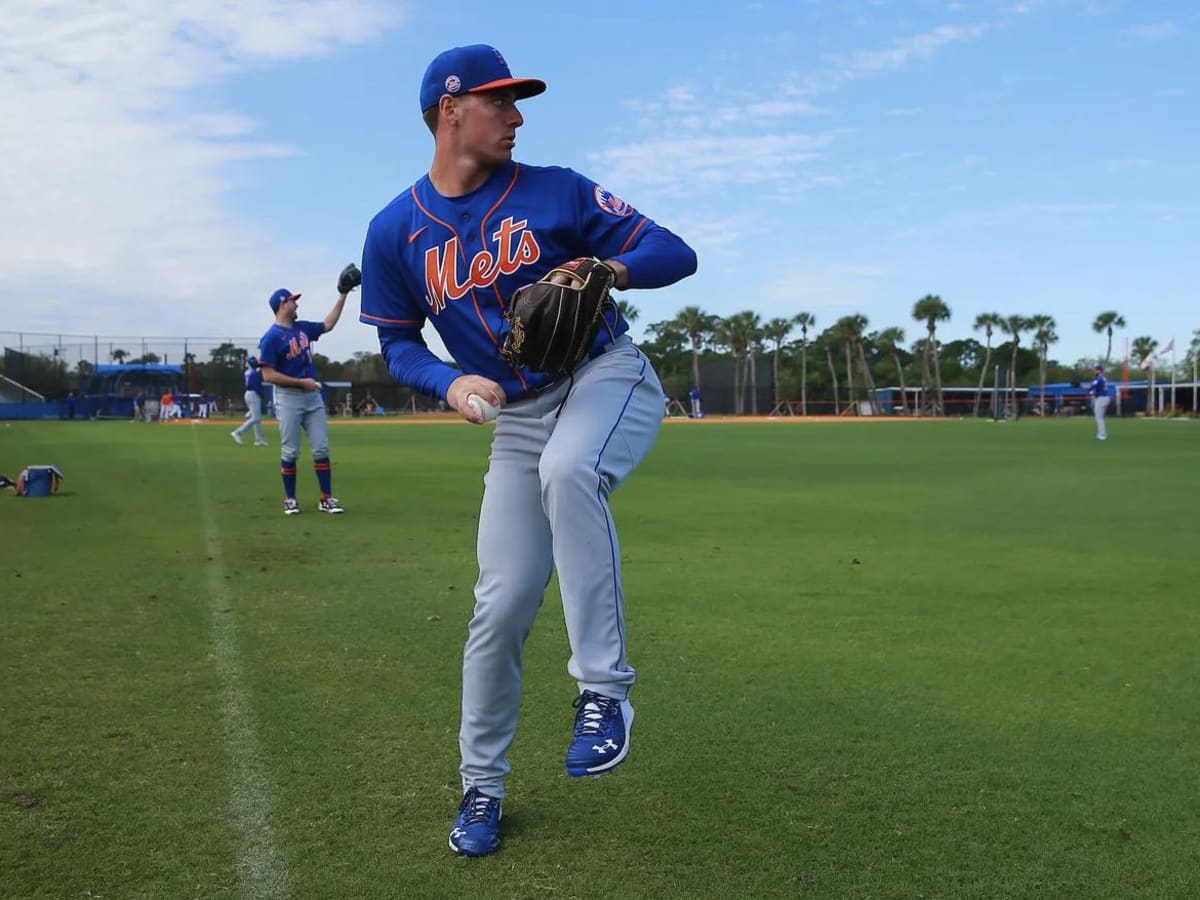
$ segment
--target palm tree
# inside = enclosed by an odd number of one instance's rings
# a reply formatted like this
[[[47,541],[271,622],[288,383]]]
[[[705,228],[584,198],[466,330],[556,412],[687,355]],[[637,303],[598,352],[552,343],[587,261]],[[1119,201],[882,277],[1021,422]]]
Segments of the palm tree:
[[[914,304],[912,315],[915,320],[925,323],[928,333],[928,337],[925,347],[926,359],[924,371],[929,371],[929,360],[932,356],[932,371],[936,393],[938,409],[942,415],[945,411],[945,407],[940,376],[940,363],[937,348],[936,331],[937,323],[950,320],[951,310],[938,295],[926,295]]]
[[[876,415],[880,414],[876,386],[872,371],[865,354],[865,343],[863,335],[868,323],[867,316],[857,315],[854,318],[858,327],[855,333],[855,346],[870,414]]]
[[[1039,407],[1042,417],[1046,415],[1044,394],[1046,381],[1047,357],[1048,346],[1059,339],[1056,333],[1056,321],[1052,316],[1041,314],[1028,318],[1029,329],[1033,332],[1033,341],[1038,350],[1039,358]]]
[[[1123,317],[1115,311],[1106,311],[1098,315],[1092,325],[1093,330],[1097,333],[1107,332],[1107,346],[1104,361],[1107,366],[1111,356],[1111,347],[1114,327],[1124,328],[1126,323]]]
[[[978,418],[980,410],[982,393],[987,373],[990,367],[990,360],[992,351],[991,340],[996,329],[1002,327],[1002,318],[998,313],[990,312],[977,315],[972,328],[977,331],[983,330],[985,334],[986,352],[980,375],[974,407],[974,415]]]
[[[800,312],[794,318],[794,322],[801,330],[801,359],[802,363],[801,382],[801,409],[802,415],[807,416],[807,371],[808,329],[816,326],[816,320],[813,314],[806,312]]]
[[[756,361],[762,338],[762,328],[759,314],[751,310],[745,310],[733,316],[736,323],[735,327],[742,342],[743,348],[745,373],[742,381],[743,387],[750,386],[751,414],[756,416],[758,412],[757,404]]]
[[[710,347],[719,352],[726,351],[731,354],[734,362],[733,377],[734,414],[739,413],[740,396],[739,392],[740,384],[739,378],[740,374],[738,363],[739,358],[734,333],[734,326],[731,318],[717,317],[709,335]]]
[[[1013,344],[1009,376],[1010,388],[1010,407],[1013,417],[1017,418],[1016,379],[1016,365],[1021,333],[1029,330],[1029,321],[1026,317],[1019,315],[1011,315],[1003,318],[1001,326],[1005,333],[1012,337]]]
[[[688,334],[691,343],[692,361],[692,383],[699,390],[700,380],[698,360],[701,347],[712,335],[718,322],[718,317],[708,313],[695,306],[689,306],[684,308],[678,313],[673,321],[677,326]]]
[[[110,357],[112,361],[117,364],[123,364],[125,360],[129,355],[129,352],[123,349],[118,348],[110,351]]]
[[[885,353],[891,358],[897,369],[899,380],[901,408],[902,413],[907,414],[906,397],[906,390],[903,367],[900,357],[900,347],[905,339],[905,333],[903,329],[898,327],[889,327],[878,333],[875,337],[875,343],[881,352]]]
[[[869,322],[866,316],[859,314],[854,314],[840,318],[835,325],[834,330],[845,345],[848,399],[851,405],[855,405],[854,384],[854,369],[858,368],[859,380],[862,385],[868,407],[873,413],[875,409],[874,384],[866,360],[862,337]]]
[[[1143,336],[1134,339],[1132,346],[1132,352],[1139,361],[1139,365],[1147,366],[1149,372],[1148,379],[1147,405],[1146,409],[1147,415],[1154,415],[1156,410],[1155,395],[1155,373],[1154,358],[1158,345],[1157,340],[1147,336]]]
[[[631,324],[639,319],[640,313],[637,307],[627,300],[621,299],[617,301],[617,306],[622,316]]]
[[[842,317],[827,332],[832,338],[842,345],[845,357],[847,385],[847,409],[853,409],[855,405],[854,383],[852,363],[852,343],[851,332],[853,325],[848,321],[848,317]]]
[[[777,411],[781,401],[780,396],[779,363],[781,350],[783,345],[794,326],[794,320],[780,317],[776,317],[768,321],[762,329],[763,338],[773,344],[773,381],[774,387],[773,412]]]
[[[749,376],[753,378],[752,359],[748,356],[757,341],[758,315],[751,311],[743,311],[719,320],[713,332],[713,340],[721,346],[729,350],[734,363],[734,379],[735,415],[743,414],[745,410],[745,387]]]
[[[840,415],[840,408],[837,373],[833,360],[833,347],[837,340],[835,328],[829,328],[824,331],[819,338],[824,346],[827,362],[830,373],[833,392],[833,409],[834,415]]]
[[[1192,369],[1192,393],[1193,405],[1192,407],[1193,415],[1200,413],[1200,409],[1197,405],[1198,397],[1198,388],[1200,388],[1200,379],[1196,378],[1200,367],[1200,330],[1194,330],[1189,349],[1189,353]]]

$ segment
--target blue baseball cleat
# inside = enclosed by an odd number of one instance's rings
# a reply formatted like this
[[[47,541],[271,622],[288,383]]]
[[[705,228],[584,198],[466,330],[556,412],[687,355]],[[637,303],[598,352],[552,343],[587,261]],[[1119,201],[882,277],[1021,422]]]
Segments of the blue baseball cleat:
[[[496,851],[500,847],[499,824],[502,813],[502,800],[482,793],[471,787],[464,795],[453,826],[449,834],[449,847],[458,854],[469,857],[483,857]]]
[[[617,700],[585,689],[574,702],[577,711],[572,742],[567,752],[565,761],[567,773],[572,776],[599,775],[611,770],[623,762],[629,751],[631,730],[634,714],[633,708],[628,700]]]

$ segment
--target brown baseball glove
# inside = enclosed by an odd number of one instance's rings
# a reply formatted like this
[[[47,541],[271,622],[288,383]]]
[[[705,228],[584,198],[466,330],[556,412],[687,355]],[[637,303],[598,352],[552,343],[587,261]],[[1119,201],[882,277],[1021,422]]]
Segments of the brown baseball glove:
[[[526,368],[533,372],[568,373],[575,369],[588,351],[599,328],[604,311],[612,302],[609,292],[615,284],[616,274],[610,266],[596,258],[581,257],[553,269],[537,282],[522,287],[515,292],[505,313],[508,329],[501,350],[502,357],[511,365]],[[555,283],[555,276],[569,276],[570,285]]]

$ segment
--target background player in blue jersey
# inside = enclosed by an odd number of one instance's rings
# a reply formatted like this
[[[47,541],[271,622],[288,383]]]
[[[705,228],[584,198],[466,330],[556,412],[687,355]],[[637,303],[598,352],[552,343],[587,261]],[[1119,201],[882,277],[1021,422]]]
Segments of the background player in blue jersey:
[[[1095,376],[1089,387],[1089,393],[1092,397],[1094,414],[1097,431],[1096,437],[1099,441],[1107,440],[1106,420],[1107,410],[1110,403],[1109,391],[1107,381],[1103,373],[1104,369],[1103,365],[1097,363],[1094,367]]]
[[[507,331],[502,312],[515,291],[575,257],[597,257],[613,268],[618,289],[664,287],[695,272],[696,254],[683,241],[589,179],[569,169],[529,166],[512,161],[516,132],[524,122],[515,102],[546,90],[542,80],[513,78],[501,54],[487,45],[446,50],[430,64],[421,83],[419,107],[436,143],[431,170],[372,219],[365,242],[361,321],[376,326],[388,369],[400,382],[441,399],[471,422],[481,422],[472,394],[501,407],[495,426],[478,525],[476,602],[464,651],[460,744],[463,797],[448,840],[457,853],[479,857],[497,850],[508,751],[514,738],[522,685],[522,651],[553,570],[558,574],[571,653],[567,669],[578,686],[573,735],[564,760],[568,775],[600,774],[623,762],[629,750],[633,710],[628,697],[636,676],[627,659],[619,547],[608,498],[650,451],[661,424],[663,391],[651,364],[627,336],[628,324],[613,305],[590,351],[569,377],[541,374],[505,365],[498,352]],[[419,332],[428,318],[460,368],[440,361],[426,346]]]
[[[242,435],[247,429],[254,428],[254,446],[266,446],[261,423],[263,418],[262,403],[263,377],[256,357],[248,356],[243,374],[244,388],[244,399],[247,406],[247,420],[230,434],[236,443],[243,444]]]
[[[274,386],[276,414],[280,428],[281,472],[285,495],[284,511],[288,516],[300,513],[300,507],[296,499],[296,464],[299,454],[302,431],[307,434],[320,491],[319,510],[336,514],[344,512],[342,506],[332,494],[326,407],[312,356],[311,344],[333,329],[339,320],[348,294],[342,291],[325,319],[320,322],[297,320],[299,295],[282,288],[273,293],[268,302],[277,319],[260,340],[259,364],[263,380]]]

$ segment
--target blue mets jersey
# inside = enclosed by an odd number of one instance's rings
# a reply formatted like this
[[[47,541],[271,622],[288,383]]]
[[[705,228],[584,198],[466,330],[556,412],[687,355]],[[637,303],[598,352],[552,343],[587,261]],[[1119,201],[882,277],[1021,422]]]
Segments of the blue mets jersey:
[[[263,382],[261,371],[256,367],[247,367],[244,373],[244,389],[247,391],[252,391],[261,393]]]
[[[670,284],[696,271],[696,254],[686,243],[586,177],[566,168],[531,166],[510,162],[499,167],[479,189],[461,197],[442,197],[426,175],[371,220],[363,252],[361,321],[378,328],[382,354],[394,378],[427,395],[444,398],[453,379],[464,373],[486,376],[501,385],[510,401],[520,398],[557,377],[508,366],[498,354],[508,330],[502,315],[515,290],[542,277],[552,268],[580,256],[617,260],[629,269],[629,288],[653,288]],[[461,371],[441,361],[426,346],[419,332],[430,319]],[[628,324],[615,308],[608,311],[596,339],[595,352],[628,329]]]
[[[277,323],[272,325],[260,340],[259,365],[268,366],[282,374],[296,378],[318,378],[313,360],[311,346],[325,331],[324,323],[299,320],[290,328]]]
[[[1106,378],[1102,375],[1097,375],[1091,384],[1089,389],[1092,396],[1097,398],[1109,395]]]

